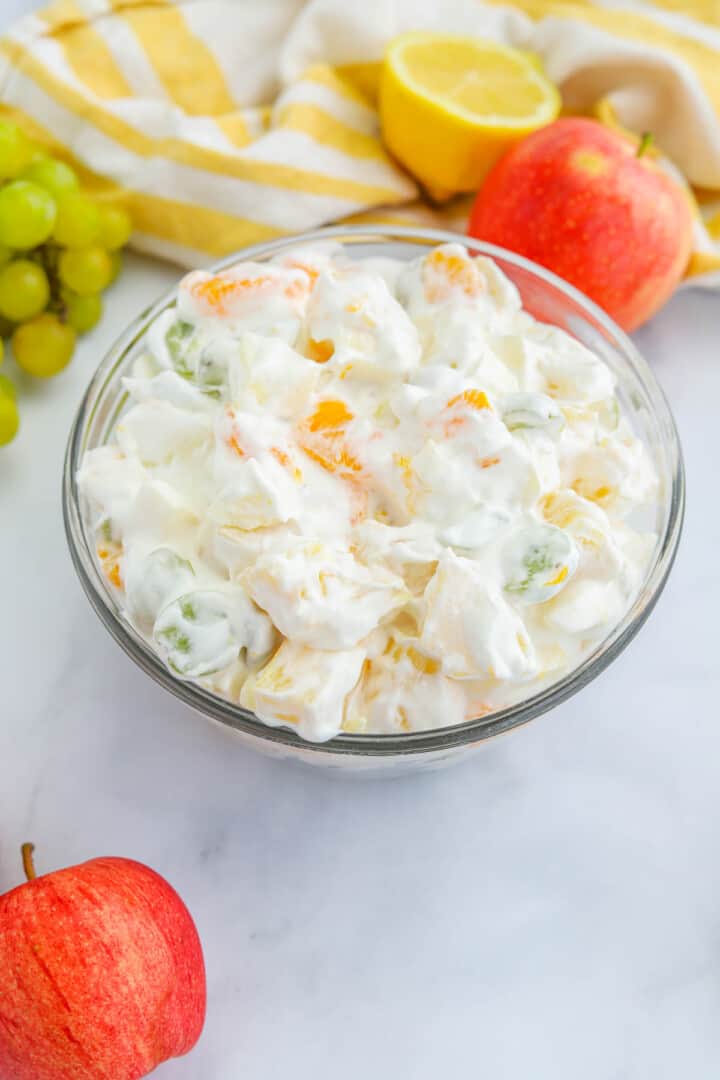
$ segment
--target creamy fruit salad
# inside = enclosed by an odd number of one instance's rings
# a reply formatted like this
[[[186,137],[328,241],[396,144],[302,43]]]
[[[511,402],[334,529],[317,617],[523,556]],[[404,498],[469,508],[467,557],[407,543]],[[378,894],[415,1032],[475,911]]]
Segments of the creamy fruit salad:
[[[639,590],[656,539],[630,524],[656,497],[657,477],[645,449],[621,412],[610,369],[577,340],[523,312],[517,290],[491,261],[448,243],[409,263],[384,259],[350,260],[339,248],[299,249],[272,262],[245,262],[218,273],[192,272],[180,284],[177,305],[155,321],[132,376],[124,380],[131,403],[117,423],[111,444],[89,451],[78,474],[102,569],[133,623],[174,672],[316,742],[343,733],[405,733],[460,724],[529,697],[575,667],[618,622]]]

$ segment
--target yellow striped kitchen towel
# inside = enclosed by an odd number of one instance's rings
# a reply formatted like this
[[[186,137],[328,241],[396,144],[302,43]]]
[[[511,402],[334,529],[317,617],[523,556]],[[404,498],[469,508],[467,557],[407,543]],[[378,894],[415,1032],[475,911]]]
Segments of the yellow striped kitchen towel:
[[[379,63],[388,40],[405,30],[428,29],[477,35],[537,52],[562,93],[567,111],[593,112],[636,132],[651,130],[669,162],[696,190],[703,214],[698,217],[696,251],[689,272],[698,283],[720,287],[720,3],[713,0],[407,0],[207,0],[59,0],[16,24],[0,41],[0,114],[18,120],[34,137],[73,163],[94,188],[124,198],[134,218],[136,248],[188,265],[197,265],[247,244],[341,220],[438,222],[438,211],[422,205],[416,184],[391,159],[381,143],[374,94]],[[462,229],[465,202],[448,207],[442,219]]]

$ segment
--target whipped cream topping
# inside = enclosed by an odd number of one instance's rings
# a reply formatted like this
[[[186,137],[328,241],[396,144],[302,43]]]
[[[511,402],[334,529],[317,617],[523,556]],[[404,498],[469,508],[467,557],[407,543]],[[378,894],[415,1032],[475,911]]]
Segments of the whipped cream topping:
[[[303,249],[266,263],[243,263],[218,273],[192,272],[180,283],[176,307],[160,316],[148,333],[146,350],[125,382],[130,401],[108,445],[88,452],[78,474],[101,567],[130,619],[179,677],[193,680],[309,740],[322,741],[341,733],[404,733],[454,725],[527,698],[576,666],[623,616],[642,582],[656,538],[632,526],[637,511],[654,503],[658,481],[648,454],[623,415],[609,368],[577,340],[523,312],[517,290],[488,258],[472,258],[460,244],[447,244],[407,264],[387,259],[350,260],[339,248]]]

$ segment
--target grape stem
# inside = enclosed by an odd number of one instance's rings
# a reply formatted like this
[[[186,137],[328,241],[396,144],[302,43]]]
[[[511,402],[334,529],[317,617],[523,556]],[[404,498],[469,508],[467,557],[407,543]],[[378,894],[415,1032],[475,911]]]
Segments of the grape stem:
[[[35,849],[33,843],[24,843],[21,848],[21,852],[24,872],[29,883],[38,877],[34,865],[33,854]]]
[[[58,264],[57,249],[48,245],[44,245],[37,250],[49,281],[51,294],[51,301],[48,307],[55,312],[64,323],[67,318],[67,306],[62,297],[61,284],[58,272]]]

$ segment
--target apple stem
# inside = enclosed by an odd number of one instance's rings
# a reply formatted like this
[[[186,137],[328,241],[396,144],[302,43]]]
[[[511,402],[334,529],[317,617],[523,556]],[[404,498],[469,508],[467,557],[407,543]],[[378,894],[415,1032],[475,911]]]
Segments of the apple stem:
[[[654,141],[654,137],[652,132],[646,130],[641,136],[636,155],[637,158],[641,158]]]
[[[33,843],[24,843],[21,848],[23,867],[27,880],[32,881],[36,879],[37,875],[34,864],[33,853],[35,849]]]

